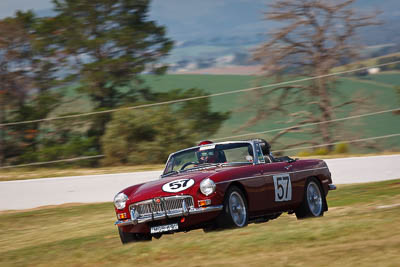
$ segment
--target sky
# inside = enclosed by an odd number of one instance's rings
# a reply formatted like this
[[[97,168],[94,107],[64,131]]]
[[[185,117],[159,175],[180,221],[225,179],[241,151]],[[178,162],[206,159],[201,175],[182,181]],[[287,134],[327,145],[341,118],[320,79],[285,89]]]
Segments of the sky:
[[[168,37],[180,43],[188,41],[209,40],[234,37],[239,36],[251,40],[255,35],[257,40],[257,38],[276,26],[270,22],[263,21],[264,13],[268,8],[267,4],[273,0],[151,0],[150,19],[154,20],[160,25],[166,26]],[[0,0],[0,19],[9,16],[13,16],[17,10],[25,10],[33,9],[38,16],[48,16],[52,14],[51,10],[53,6],[52,0]],[[387,15],[390,15],[398,18],[400,15],[400,0],[358,0],[356,5],[357,11],[363,9],[371,10],[377,7]]]
[[[193,7],[194,12],[189,12],[193,15],[200,16],[205,13],[207,14],[216,6],[225,5],[229,5],[229,1],[222,0],[212,1],[190,0],[153,0],[158,3],[156,4],[161,7],[164,12],[177,12],[177,8],[179,11],[179,6],[189,5]],[[12,16],[16,10],[25,10],[32,9],[36,11],[47,9],[51,9],[52,5],[52,0],[0,0],[0,18],[3,18],[7,16]],[[383,9],[389,9],[390,11],[390,3],[398,1],[399,0],[387,0],[383,1],[375,0],[358,0],[359,3],[368,6],[372,6]],[[269,2],[266,0],[235,0],[244,4],[252,3],[251,4],[257,3],[259,4]],[[399,10],[395,11],[399,14],[400,12]],[[210,2],[213,5],[213,6],[210,6]],[[180,15],[186,15],[181,13]],[[389,8],[384,8],[388,6]]]
[[[50,9],[52,6],[51,0],[0,0],[0,18],[2,18],[14,15],[16,10],[23,10],[25,11],[31,9],[36,10],[34,11],[45,9]]]
[[[257,29],[262,27],[263,10],[266,6],[266,0],[236,0],[232,2],[229,0],[161,0],[153,0],[151,3],[150,18],[157,21],[162,25],[166,25],[169,36],[176,40],[185,40],[212,35],[218,36],[222,34],[234,35],[238,33],[241,34],[254,30],[255,24]],[[27,10],[32,9],[40,16],[46,16],[51,14],[51,10],[53,6],[52,0],[0,0],[0,19],[9,16],[13,16],[17,10]]]
[[[52,5],[52,0],[0,0],[0,19],[8,16],[12,16],[16,10],[27,10],[32,9],[36,11],[46,9],[51,9]],[[196,15],[201,17],[202,13],[208,14],[212,9],[212,5],[210,8],[210,1],[186,0],[155,0],[160,7],[162,7],[165,12],[176,12],[177,7],[187,4],[191,5],[196,11]],[[226,5],[226,1],[212,1],[214,6],[220,6]],[[258,2],[263,2],[263,0],[239,0],[239,2],[245,3]]]

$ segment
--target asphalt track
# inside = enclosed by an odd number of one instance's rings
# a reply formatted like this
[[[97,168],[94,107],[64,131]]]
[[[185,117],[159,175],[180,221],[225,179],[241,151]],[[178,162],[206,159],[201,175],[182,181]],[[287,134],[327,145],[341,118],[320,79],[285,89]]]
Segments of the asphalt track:
[[[50,205],[56,205],[68,203],[80,203],[111,202],[115,194],[124,188],[132,185],[153,180],[158,179],[162,171],[149,171],[145,172],[125,173],[113,174],[67,177],[49,178],[0,182],[0,211],[7,210],[15,210],[28,209]],[[326,160],[331,172],[334,184],[346,184],[388,180],[400,178],[400,155],[389,155],[386,156],[356,157],[352,158],[330,159]]]

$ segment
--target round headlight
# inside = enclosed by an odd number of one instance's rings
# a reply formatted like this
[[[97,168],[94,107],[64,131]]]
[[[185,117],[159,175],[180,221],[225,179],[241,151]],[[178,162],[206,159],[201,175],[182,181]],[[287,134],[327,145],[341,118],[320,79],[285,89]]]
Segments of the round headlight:
[[[210,195],[215,192],[216,188],[215,182],[208,178],[206,179],[204,179],[200,184],[200,190],[203,194],[207,196]]]
[[[128,199],[128,198],[124,193],[121,193],[117,194],[114,198],[114,204],[116,208],[121,210],[125,208],[126,204],[126,202]]]

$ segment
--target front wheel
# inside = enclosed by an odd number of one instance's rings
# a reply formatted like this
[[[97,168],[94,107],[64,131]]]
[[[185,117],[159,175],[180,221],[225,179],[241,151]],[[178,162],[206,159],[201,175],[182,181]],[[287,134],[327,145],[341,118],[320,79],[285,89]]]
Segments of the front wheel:
[[[306,183],[304,190],[304,195],[302,204],[295,210],[296,217],[299,219],[310,217],[318,217],[323,216],[324,212],[325,195],[322,192],[321,187],[319,181],[315,178],[309,178]]]
[[[126,244],[128,243],[142,241],[150,241],[152,240],[152,236],[150,234],[132,233],[128,232],[124,232],[121,228],[122,227],[118,227],[119,234],[122,244]]]
[[[231,186],[228,190],[225,196],[223,213],[221,216],[219,225],[222,227],[232,227],[239,228],[247,226],[248,222],[248,211],[247,202],[245,197],[242,191],[236,186]]]

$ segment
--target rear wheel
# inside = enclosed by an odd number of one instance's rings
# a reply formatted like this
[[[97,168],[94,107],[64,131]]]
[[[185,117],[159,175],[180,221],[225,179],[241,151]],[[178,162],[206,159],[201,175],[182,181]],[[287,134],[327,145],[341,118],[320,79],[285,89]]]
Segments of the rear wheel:
[[[152,236],[150,234],[132,233],[128,232],[124,232],[121,227],[118,227],[119,235],[122,243],[125,244],[133,242],[144,241],[150,241],[152,240]]]
[[[247,226],[248,222],[248,211],[247,202],[245,197],[242,191],[236,186],[231,186],[228,190],[225,197],[224,204],[223,213],[219,220],[219,227],[232,227],[239,228]]]
[[[315,178],[309,178],[306,183],[304,190],[304,195],[302,204],[295,210],[296,218],[301,219],[311,217],[318,217],[323,216],[324,212],[325,195],[321,189],[320,182]]]

